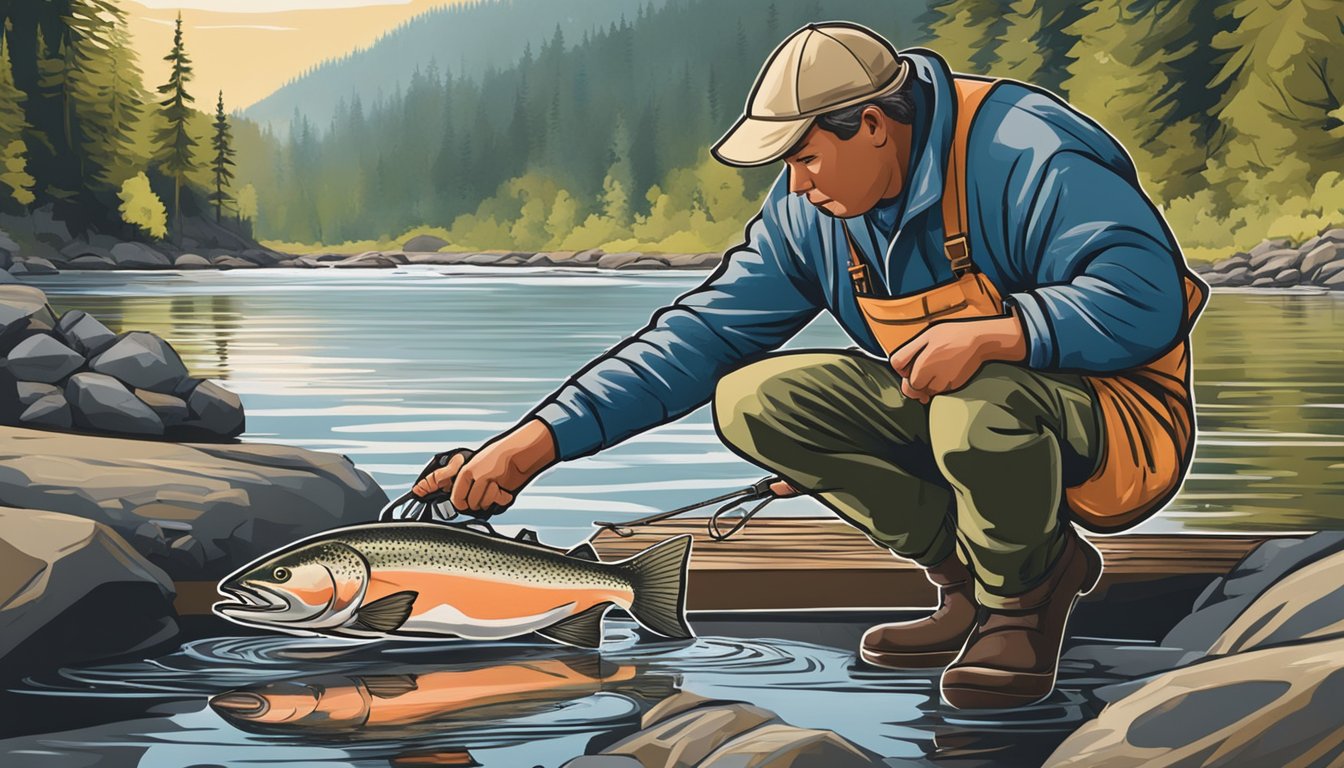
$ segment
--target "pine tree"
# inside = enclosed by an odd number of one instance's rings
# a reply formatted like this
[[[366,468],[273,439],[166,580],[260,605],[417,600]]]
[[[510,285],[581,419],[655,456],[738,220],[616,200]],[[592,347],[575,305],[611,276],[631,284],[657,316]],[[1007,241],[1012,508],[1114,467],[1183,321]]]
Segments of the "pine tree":
[[[0,34],[0,196],[0,203],[8,207],[10,201],[26,207],[34,201],[33,188],[35,179],[26,171],[27,147],[22,137],[29,128],[23,109],[25,94],[16,87],[13,78],[9,49],[5,44],[4,35]]]
[[[156,133],[155,140],[159,148],[155,158],[159,165],[174,181],[173,215],[174,219],[173,233],[180,243],[182,226],[181,189],[186,175],[198,169],[192,156],[196,142],[188,132],[188,124],[194,110],[188,104],[195,100],[186,92],[186,85],[192,78],[192,69],[183,42],[181,13],[176,20],[173,49],[163,58],[173,66],[168,82],[158,87],[156,91],[167,96],[160,103],[162,116],[167,125]]]
[[[214,131],[212,142],[212,147],[215,153],[211,165],[215,189],[209,194],[207,199],[216,206],[216,223],[222,223],[222,209],[225,203],[231,201],[233,197],[225,190],[231,185],[234,174],[230,167],[235,165],[233,158],[236,152],[232,145],[232,138],[228,118],[225,112],[222,91],[220,91],[213,125]]]
[[[990,72],[999,61],[996,50],[996,42],[1001,38],[1007,25],[1001,5],[993,0],[945,0],[929,11],[929,30],[934,39],[930,46],[944,57],[953,70],[983,74]]]

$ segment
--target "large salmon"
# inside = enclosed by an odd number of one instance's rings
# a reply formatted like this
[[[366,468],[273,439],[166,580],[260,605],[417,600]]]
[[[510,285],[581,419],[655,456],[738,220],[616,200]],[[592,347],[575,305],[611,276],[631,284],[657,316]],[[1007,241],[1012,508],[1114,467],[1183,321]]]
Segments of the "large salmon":
[[[694,636],[685,619],[685,583],[691,536],[673,537],[621,562],[599,563],[589,547],[568,553],[534,543],[481,533],[462,527],[428,522],[355,525],[310,537],[257,560],[222,580],[217,589],[228,599],[214,605],[217,613],[236,622],[287,631],[367,638],[445,636],[487,640],[503,639],[533,632],[560,643],[589,648],[601,645],[603,616],[613,604],[627,611],[638,623],[659,634],[680,639]]]

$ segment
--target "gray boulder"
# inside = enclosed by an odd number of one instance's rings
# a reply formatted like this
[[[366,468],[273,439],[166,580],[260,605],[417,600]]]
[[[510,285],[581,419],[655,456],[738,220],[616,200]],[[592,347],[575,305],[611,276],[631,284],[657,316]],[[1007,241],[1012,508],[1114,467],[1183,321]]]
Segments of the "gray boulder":
[[[83,365],[85,358],[53,336],[43,333],[37,333],[18,342],[9,352],[3,365],[16,379],[53,384],[61,381]]]
[[[20,253],[20,246],[4,231],[0,229],[0,268],[8,268],[8,260]]]
[[[134,389],[133,394],[152,409],[168,428],[185,422],[189,417],[189,409],[187,404],[183,399],[170,395],[143,389]]]
[[[37,428],[69,429],[73,426],[72,412],[67,401],[62,393],[57,392],[40,398],[25,408],[18,418],[20,424]]]
[[[668,263],[659,258],[646,255],[638,260],[626,264],[619,268],[623,270],[659,270],[668,268]]]
[[[472,253],[462,259],[462,263],[480,266],[499,266],[508,254],[493,252]]]
[[[1344,270],[1341,270],[1322,280],[1320,284],[1332,290],[1344,290]]]
[[[234,438],[245,430],[245,417],[241,402],[237,395],[209,381],[203,381],[192,390],[187,400],[189,418],[182,422],[182,426],[203,431],[211,435],[226,438]]]
[[[75,425],[83,429],[116,434],[159,436],[164,432],[163,422],[153,410],[137,398],[117,379],[101,373],[85,372],[73,375],[66,384],[65,397],[72,407]]]
[[[698,704],[687,710],[658,719],[644,718],[647,723],[642,730],[603,750],[604,754],[632,756],[645,766],[695,766],[730,740],[760,726],[779,722],[777,715],[771,711],[743,702],[718,701]]]
[[[67,243],[73,238],[66,224],[62,221],[55,219],[53,206],[48,205],[32,210],[29,215],[29,219],[34,235],[39,241],[58,247]]]
[[[105,349],[116,341],[116,334],[94,317],[81,310],[71,310],[64,313],[56,324],[56,332],[70,347],[86,357],[94,356]]]
[[[1209,267],[1212,272],[1226,272],[1237,267],[1248,266],[1249,262],[1249,255],[1244,253],[1239,253],[1214,263]]]
[[[0,498],[13,505],[62,512],[106,523],[177,580],[217,579],[247,561],[304,536],[335,527],[373,520],[388,499],[379,486],[342,456],[268,444],[185,444],[0,427]],[[188,534],[199,543],[206,558],[204,566],[195,565],[192,553],[170,549],[174,541]]]
[[[1344,532],[1332,531],[1317,533],[1303,539],[1270,539],[1258,546],[1225,576],[1214,581],[1197,600],[1190,615],[1173,627],[1162,640],[1160,645],[1204,654],[1261,595],[1286,575],[1344,550]]]
[[[52,384],[36,382],[18,381],[15,386],[19,404],[24,407],[31,405],[38,400],[49,395],[62,393],[63,389]]]
[[[1319,267],[1314,279],[1319,283],[1328,280],[1344,271],[1344,260],[1340,260],[1327,263]]]
[[[450,244],[446,241],[439,237],[425,234],[413,237],[407,240],[402,247],[404,251],[413,252],[437,252]]]
[[[31,327],[35,321],[40,325],[52,325],[55,321],[54,315],[47,304],[45,294],[39,289],[31,286],[17,285],[0,285],[0,334],[21,330]]]
[[[1288,268],[1296,268],[1302,259],[1301,254],[1294,250],[1273,251],[1251,259],[1249,263],[1253,276],[1271,275]]]
[[[91,271],[117,269],[117,265],[111,261],[95,255],[90,254],[86,254],[71,259],[65,263],[64,268],[68,270],[78,270]]]
[[[605,253],[601,248],[594,248],[576,252],[571,260],[572,264],[582,266],[596,266],[598,262]]]
[[[273,267],[285,258],[280,254],[270,251],[252,248],[241,251],[239,255],[242,259],[249,261],[258,266],[263,267]]]
[[[1214,642],[1207,653],[1214,657],[1305,640],[1344,635],[1344,552],[1337,553],[1299,568],[1273,584],[1248,606]]]
[[[1344,244],[1330,242],[1326,242],[1317,246],[1304,256],[1300,268],[1301,272],[1308,279],[1313,278],[1318,270],[1329,263],[1344,259]]]
[[[760,726],[726,743],[711,753],[698,764],[697,768],[791,768],[805,766],[815,766],[829,768],[884,768],[889,765],[882,757],[851,742],[831,731],[801,728],[781,723]]]
[[[235,256],[228,255],[226,256],[217,256],[212,258],[212,262],[214,266],[220,269],[248,269],[257,268],[257,264],[251,261]]]
[[[59,273],[56,267],[47,259],[35,256],[25,256],[14,260],[8,271],[13,275],[50,275]]]
[[[1284,250],[1290,246],[1290,241],[1282,238],[1264,240],[1255,246],[1249,251],[1248,255],[1252,260],[1272,251]]]
[[[1167,672],[1150,679],[1129,695],[1108,705],[1099,716],[1070,735],[1045,762],[1046,768],[1168,768],[1206,766],[1273,766],[1337,764],[1338,755],[1339,706],[1344,697],[1344,638],[1246,652]]]
[[[109,250],[113,261],[119,269],[170,268],[171,263],[166,255],[142,243],[136,242],[123,242],[114,246]]]
[[[189,373],[181,359],[168,343],[150,332],[135,331],[124,334],[113,344],[89,360],[89,367],[94,371],[112,376],[133,387],[171,394]]]
[[[200,255],[192,253],[185,253],[178,256],[173,263],[174,268],[183,270],[190,269],[206,269],[212,266],[210,261],[204,257]]]
[[[17,284],[19,282],[8,270],[6,265],[0,265],[0,285],[7,284]]]
[[[524,265],[532,267],[549,267],[556,266],[558,262],[552,257],[552,254],[543,252],[534,254],[525,260]]]
[[[1255,277],[1249,284],[1251,288],[1261,288],[1274,287],[1274,277],[1267,275],[1259,277]]]
[[[642,259],[643,253],[626,253],[607,253],[601,256],[597,261],[596,266],[601,269],[618,269]]]
[[[85,256],[90,256],[112,262],[113,260],[110,249],[86,241],[74,241],[61,248],[60,252],[68,261]]]
[[[39,664],[62,664],[111,657],[149,649],[177,635],[172,604],[175,590],[167,575],[137,554],[122,538],[106,526],[87,519],[46,511],[0,507],[0,636],[0,667],[13,672]]]
[[[1301,281],[1302,276],[1299,270],[1293,268],[1289,268],[1281,271],[1274,276],[1274,285],[1277,287],[1292,287],[1298,285]]]

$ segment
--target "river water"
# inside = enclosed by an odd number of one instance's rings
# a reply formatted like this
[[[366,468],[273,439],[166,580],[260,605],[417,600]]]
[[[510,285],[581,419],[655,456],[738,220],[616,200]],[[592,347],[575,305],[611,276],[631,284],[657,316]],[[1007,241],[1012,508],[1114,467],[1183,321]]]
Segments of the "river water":
[[[965,716],[938,705],[935,675],[879,673],[855,664],[852,650],[792,640],[703,634],[692,643],[650,643],[626,620],[609,620],[599,683],[582,683],[589,663],[551,647],[530,643],[346,646],[334,641],[258,635],[208,637],[153,660],[55,671],[32,677],[0,697],[0,708],[15,713],[0,730],[0,762],[7,766],[276,764],[556,766],[632,732],[649,706],[675,690],[760,704],[798,727],[830,729],[900,765],[965,764],[1033,765],[1097,705],[1089,691],[1099,681],[1063,674],[1056,697],[1005,722]],[[394,496],[403,491],[430,454],[453,446],[473,446],[512,424],[571,372],[648,320],[651,311],[696,284],[699,275],[412,268],[392,271],[240,271],[220,273],[82,273],[36,279],[58,310],[84,308],[117,330],[148,329],[171,341],[195,374],[215,379],[241,396],[247,412],[248,438],[346,454]],[[1199,436],[1193,471],[1175,502],[1142,530],[1301,530],[1344,527],[1344,298],[1319,293],[1216,293],[1195,333]],[[537,529],[546,543],[563,546],[588,536],[592,519],[627,519],[747,485],[762,474],[720,446],[704,409],[683,420],[642,435],[604,454],[559,466],[538,479],[500,522]],[[260,696],[382,690],[365,700],[390,706],[407,695],[430,696],[419,717],[333,729],[312,718],[269,728],[210,708],[206,697],[239,688]],[[581,680],[558,694],[529,690],[485,708],[448,694],[521,674]],[[837,326],[823,317],[791,346],[848,346]],[[790,500],[770,514],[820,514],[808,500]]]

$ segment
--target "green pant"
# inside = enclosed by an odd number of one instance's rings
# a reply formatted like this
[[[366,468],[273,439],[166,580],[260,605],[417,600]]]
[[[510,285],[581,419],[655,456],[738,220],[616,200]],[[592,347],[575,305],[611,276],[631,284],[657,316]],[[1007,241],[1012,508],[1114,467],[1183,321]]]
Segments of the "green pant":
[[[724,376],[715,393],[714,414],[719,434],[734,452],[781,475],[895,553],[928,567],[955,553],[975,573],[977,598],[987,607],[1003,607],[1001,598],[1022,594],[1042,580],[1064,545],[1063,489],[1091,476],[1099,460],[1102,430],[1092,391],[1081,376],[1040,372],[1004,363],[987,364],[963,389],[935,397],[926,405],[902,395],[898,376],[886,361],[845,353],[804,353],[778,354]]]

